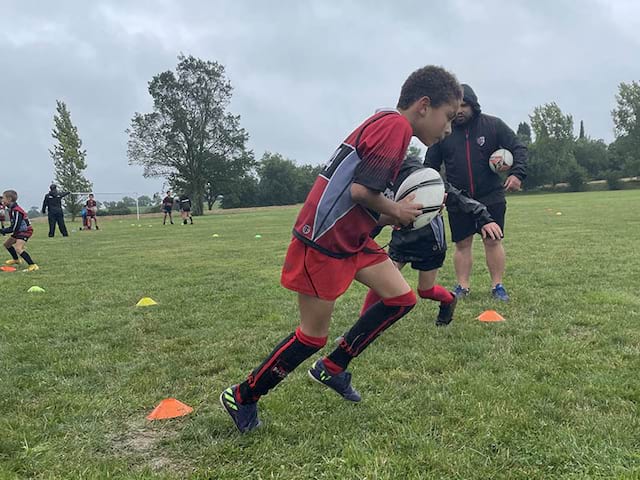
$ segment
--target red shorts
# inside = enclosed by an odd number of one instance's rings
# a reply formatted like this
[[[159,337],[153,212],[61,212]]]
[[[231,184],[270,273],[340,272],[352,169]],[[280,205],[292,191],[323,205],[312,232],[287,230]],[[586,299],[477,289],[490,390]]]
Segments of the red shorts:
[[[388,259],[387,254],[373,239],[369,238],[364,250],[352,256],[341,259],[330,257],[307,245],[294,237],[291,242],[286,255],[281,277],[281,284],[286,288],[304,294],[326,300],[333,301],[343,294],[349,287],[359,270],[382,262]]]

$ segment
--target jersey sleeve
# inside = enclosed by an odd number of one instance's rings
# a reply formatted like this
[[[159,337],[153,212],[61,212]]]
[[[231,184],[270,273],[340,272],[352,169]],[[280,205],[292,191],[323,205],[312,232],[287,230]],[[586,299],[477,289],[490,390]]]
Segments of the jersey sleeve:
[[[375,191],[383,192],[395,178],[404,159],[412,134],[412,130],[405,118],[399,115],[390,115],[375,122],[364,129],[357,147],[358,154],[361,160],[356,168],[353,181]]]

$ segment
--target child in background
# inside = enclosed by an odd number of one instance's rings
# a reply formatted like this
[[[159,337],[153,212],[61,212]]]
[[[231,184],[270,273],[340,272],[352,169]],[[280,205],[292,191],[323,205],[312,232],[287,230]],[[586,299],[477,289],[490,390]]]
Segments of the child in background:
[[[38,270],[39,268],[33,261],[29,254],[24,249],[26,243],[33,233],[33,228],[31,225],[26,212],[17,204],[18,195],[15,190],[7,190],[3,192],[2,201],[3,204],[9,212],[10,225],[0,230],[1,235],[11,235],[3,244],[13,258],[5,262],[8,265],[16,265],[21,263],[20,257],[25,260],[28,265],[26,271],[31,272]]]

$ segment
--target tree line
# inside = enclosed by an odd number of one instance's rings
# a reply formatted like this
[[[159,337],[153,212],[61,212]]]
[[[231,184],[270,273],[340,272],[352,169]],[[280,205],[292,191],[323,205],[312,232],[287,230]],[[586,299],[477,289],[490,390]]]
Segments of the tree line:
[[[291,204],[303,202],[320,170],[321,166],[301,165],[277,153],[265,152],[259,160],[247,146],[249,135],[240,125],[240,117],[228,111],[233,90],[222,64],[189,56],[179,56],[176,68],[155,75],[148,84],[148,90],[153,100],[153,110],[147,113],[135,112],[128,130],[127,156],[130,164],[143,166],[143,176],[165,178],[173,191],[187,193],[191,199],[194,214],[202,214],[205,208],[211,209],[220,197],[224,208]],[[617,188],[620,177],[640,175],[640,82],[620,83],[612,116],[616,138],[611,144],[589,137],[581,120],[578,136],[574,132],[573,116],[562,112],[555,102],[536,107],[527,122],[519,123],[517,134],[529,148],[530,156],[528,174],[524,187],[529,190],[565,182],[574,190],[581,190],[587,181],[594,179],[606,179],[611,188]],[[52,135],[57,142],[51,152],[56,172],[56,180],[63,189],[71,191],[89,191],[92,184],[82,175],[86,165],[86,153],[65,103],[58,100]],[[75,216],[81,207],[77,198],[70,196],[66,200],[66,208]]]

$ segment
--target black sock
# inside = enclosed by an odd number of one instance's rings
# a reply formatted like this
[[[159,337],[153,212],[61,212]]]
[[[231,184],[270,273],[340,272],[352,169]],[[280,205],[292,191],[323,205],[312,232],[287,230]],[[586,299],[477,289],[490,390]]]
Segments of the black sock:
[[[377,302],[367,310],[344,336],[337,348],[326,357],[343,370],[347,368],[350,361],[357,356],[383,332],[406,314],[414,307],[417,300],[414,293],[410,292],[402,296]]]
[[[19,255],[28,263],[26,264],[30,265],[34,264],[34,263],[28,252],[24,251]]]
[[[184,219],[183,222],[184,225],[188,224],[187,223],[187,219]]]
[[[299,328],[276,346],[269,356],[249,375],[246,381],[240,384],[239,390],[242,403],[253,403],[283,380],[286,376],[304,361],[323,347],[326,343],[326,338],[310,337],[306,335]]]
[[[18,260],[19,258],[17,253],[14,247],[12,246],[10,247],[6,247],[8,251],[14,260]]]

